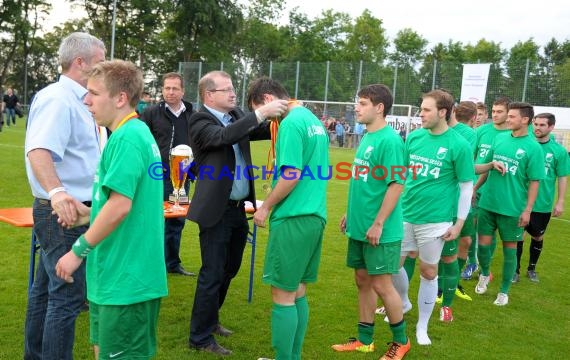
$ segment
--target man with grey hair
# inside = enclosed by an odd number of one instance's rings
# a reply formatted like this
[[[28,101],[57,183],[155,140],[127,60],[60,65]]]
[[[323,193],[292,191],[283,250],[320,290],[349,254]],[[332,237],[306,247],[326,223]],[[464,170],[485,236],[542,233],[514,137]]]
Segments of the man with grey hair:
[[[76,240],[87,230],[87,226],[80,226],[69,229],[61,227],[58,223],[58,217],[66,224],[74,224],[78,217],[78,203],[91,206],[92,187],[100,154],[99,129],[82,100],[87,93],[86,85],[89,73],[94,65],[104,60],[105,47],[102,41],[88,34],[76,32],[63,39],[59,49],[59,61],[62,71],[59,81],[44,88],[35,96],[31,105],[25,143],[26,170],[34,199],[33,210],[34,226],[33,230],[40,247],[38,264],[34,283],[29,292],[25,328],[25,359],[73,359],[75,321],[85,300],[85,264],[81,265],[74,274],[72,283],[56,277],[55,267],[57,260],[69,251]]]

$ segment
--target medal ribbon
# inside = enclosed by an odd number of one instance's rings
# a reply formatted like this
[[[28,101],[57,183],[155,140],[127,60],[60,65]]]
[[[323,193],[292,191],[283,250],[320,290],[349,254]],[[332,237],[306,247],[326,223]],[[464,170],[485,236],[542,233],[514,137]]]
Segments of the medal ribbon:
[[[138,118],[138,113],[137,115],[136,111],[133,111],[121,120],[115,129],[116,132],[123,124],[130,120],[134,118]]]
[[[268,153],[267,166],[267,170],[268,174],[267,176],[267,180],[270,180],[273,174],[276,156],[275,149],[276,142],[279,125],[279,120],[278,122],[276,119],[271,121],[270,125],[271,143],[270,148]]]

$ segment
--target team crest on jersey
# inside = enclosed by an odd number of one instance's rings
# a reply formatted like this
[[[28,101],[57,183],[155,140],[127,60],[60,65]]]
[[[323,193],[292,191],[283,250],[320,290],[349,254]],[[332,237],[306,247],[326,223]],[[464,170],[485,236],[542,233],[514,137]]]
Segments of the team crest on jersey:
[[[363,154],[364,159],[368,160],[369,159],[371,155],[373,150],[374,150],[373,146],[368,146],[366,150],[365,151],[364,156]]]
[[[545,159],[546,162],[548,163],[552,162],[553,158],[553,153],[547,153]]]
[[[519,148],[519,150],[518,148],[515,155],[516,159],[521,159],[525,156],[525,152],[524,150]]]
[[[437,159],[442,160],[445,158],[448,152],[448,149],[443,147],[440,147],[438,150],[436,155]]]

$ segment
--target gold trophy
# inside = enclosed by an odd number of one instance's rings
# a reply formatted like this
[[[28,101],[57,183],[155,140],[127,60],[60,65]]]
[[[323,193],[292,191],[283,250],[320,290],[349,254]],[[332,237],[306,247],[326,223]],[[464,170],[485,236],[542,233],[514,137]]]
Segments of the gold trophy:
[[[188,198],[185,192],[184,187],[187,177],[187,169],[193,159],[192,149],[186,145],[178,145],[171,150],[170,157],[170,177],[173,187],[173,192],[174,204],[171,208],[172,211],[177,211],[184,210],[184,208],[180,206],[180,203],[188,203]],[[180,196],[183,191],[184,193],[184,199]]]

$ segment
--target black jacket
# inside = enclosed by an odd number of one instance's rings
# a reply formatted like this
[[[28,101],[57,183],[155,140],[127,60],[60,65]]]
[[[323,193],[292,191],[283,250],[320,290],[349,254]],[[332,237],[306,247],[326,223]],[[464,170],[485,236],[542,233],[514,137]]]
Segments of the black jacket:
[[[245,115],[241,109],[235,109],[229,113],[235,121],[226,127],[210,112],[203,106],[199,111],[192,115],[189,124],[190,145],[193,151],[195,164],[191,169],[196,177],[196,183],[192,201],[187,217],[201,226],[208,227],[215,225],[221,218],[227,205],[234,181],[228,176],[219,176],[224,168],[233,174],[235,169],[235,157],[233,144],[238,143],[247,167],[252,165],[250,146],[250,140],[263,140],[270,139],[269,121],[258,124],[255,113]],[[249,196],[245,199],[251,201],[255,207],[255,191],[253,181],[253,170],[248,167],[249,179]],[[207,167],[214,170],[211,174],[200,176],[200,170]],[[244,169],[240,169],[242,179]]]
[[[163,100],[156,105],[149,106],[140,115],[140,119],[148,125],[155,139],[160,150],[162,162],[168,165],[169,157],[169,153],[172,147],[182,144],[189,145],[188,126],[191,115],[194,113],[192,104],[183,100],[186,110],[180,114],[178,119],[169,109],[168,111]],[[174,138],[173,135],[173,123],[174,125]]]

